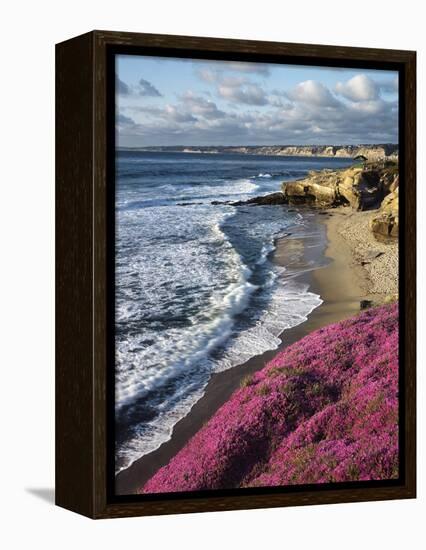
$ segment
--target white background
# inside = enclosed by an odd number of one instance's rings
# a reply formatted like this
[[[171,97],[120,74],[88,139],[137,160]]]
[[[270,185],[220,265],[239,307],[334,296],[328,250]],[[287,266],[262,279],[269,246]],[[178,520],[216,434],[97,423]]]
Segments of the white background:
[[[1,422],[0,541],[5,538],[3,548],[108,548],[219,548],[241,549],[282,547],[342,549],[363,548],[424,548],[425,540],[425,398],[425,347],[421,332],[426,332],[424,284],[419,287],[419,425],[419,496],[417,500],[146,518],[101,521],[95,522],[53,506],[54,460],[53,422],[54,418],[54,43],[94,29],[177,34],[418,50],[418,91],[419,153],[418,202],[425,205],[424,152],[426,148],[424,127],[424,47],[425,27],[421,1],[310,1],[189,0],[135,1],[125,0],[19,1],[2,3],[1,28],[0,138],[1,142],[0,214],[1,262],[0,276],[1,348],[0,416]],[[419,214],[419,281],[425,281],[425,215]]]

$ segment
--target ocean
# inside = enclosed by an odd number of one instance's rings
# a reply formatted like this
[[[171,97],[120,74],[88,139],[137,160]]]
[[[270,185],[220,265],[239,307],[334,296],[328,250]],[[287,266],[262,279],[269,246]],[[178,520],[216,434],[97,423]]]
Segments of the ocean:
[[[115,382],[116,436],[116,472],[120,471],[142,456],[154,450],[170,438],[174,426],[202,395],[212,374],[241,364],[256,355],[277,348],[280,343],[278,336],[286,329],[304,322],[311,311],[321,304],[321,298],[298,280],[296,271],[271,263],[271,256],[278,238],[317,230],[312,213],[283,206],[251,206],[211,205],[212,201],[243,200],[277,191],[283,181],[301,178],[310,170],[345,167],[351,164],[351,159],[264,156],[240,154],[209,154],[118,151],[116,166],[116,363]]]

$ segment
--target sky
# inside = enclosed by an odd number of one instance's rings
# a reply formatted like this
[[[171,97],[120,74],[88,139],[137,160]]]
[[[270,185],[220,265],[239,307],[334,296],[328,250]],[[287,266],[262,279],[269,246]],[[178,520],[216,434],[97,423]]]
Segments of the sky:
[[[300,66],[227,61],[196,60],[129,55],[118,55],[116,59],[116,125],[117,145],[130,147],[192,145],[283,145],[290,144],[325,145],[381,143],[398,143],[398,73],[389,71]]]

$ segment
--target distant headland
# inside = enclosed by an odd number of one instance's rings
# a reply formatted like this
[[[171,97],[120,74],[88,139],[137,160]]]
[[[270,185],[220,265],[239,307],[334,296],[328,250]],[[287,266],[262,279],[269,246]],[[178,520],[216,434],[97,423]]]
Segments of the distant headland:
[[[237,146],[161,146],[139,147],[120,147],[118,150],[156,152],[171,152],[190,153],[223,154],[230,153],[258,155],[290,156],[321,157],[354,158],[359,156],[363,156],[369,160],[392,159],[397,159],[398,155],[398,144],[360,144],[358,145],[279,145]]]

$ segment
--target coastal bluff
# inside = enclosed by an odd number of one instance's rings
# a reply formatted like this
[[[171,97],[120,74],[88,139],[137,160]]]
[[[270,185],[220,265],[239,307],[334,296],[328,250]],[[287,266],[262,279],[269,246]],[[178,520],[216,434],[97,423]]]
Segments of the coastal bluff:
[[[237,148],[234,152],[266,155],[287,156],[322,157],[349,158],[355,158],[360,155],[371,161],[375,161],[387,159],[395,161],[398,157],[398,149],[396,145],[390,144],[384,144],[382,145],[329,145],[319,146],[299,145],[277,146],[268,146],[252,148],[248,147],[243,147]]]

